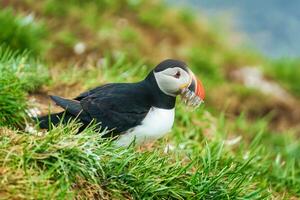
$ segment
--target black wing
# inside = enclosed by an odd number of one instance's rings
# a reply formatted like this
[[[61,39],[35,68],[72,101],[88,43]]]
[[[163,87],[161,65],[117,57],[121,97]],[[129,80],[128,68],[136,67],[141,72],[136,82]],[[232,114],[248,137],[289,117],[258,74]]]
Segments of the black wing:
[[[150,101],[148,97],[146,92],[139,85],[129,84],[112,84],[105,87],[99,88],[92,94],[81,99],[80,101],[83,111],[87,113],[94,119],[98,122],[101,122],[102,127],[107,127],[109,130],[114,129],[114,132],[121,133],[131,128],[141,124],[142,121],[145,117],[151,107]]]
[[[60,106],[64,108],[68,112],[82,120],[84,123],[88,123],[93,119],[100,123],[102,128],[106,128],[109,130],[113,130],[113,133],[123,133],[129,129],[141,124],[142,121],[145,117],[151,107],[150,100],[147,93],[142,85],[136,84],[116,83],[118,84],[109,84],[95,88],[91,90],[81,94],[73,100],[69,100],[58,97],[52,97],[53,100]]]
[[[102,128],[106,128],[109,130],[114,130],[113,133],[122,133],[135,126],[140,125],[142,121],[145,117],[151,107],[149,95],[145,89],[143,85],[135,83],[136,84],[118,83],[113,83],[98,87],[81,94],[73,100],[79,101],[84,113],[88,114],[91,118],[96,120],[96,122],[101,123]]]

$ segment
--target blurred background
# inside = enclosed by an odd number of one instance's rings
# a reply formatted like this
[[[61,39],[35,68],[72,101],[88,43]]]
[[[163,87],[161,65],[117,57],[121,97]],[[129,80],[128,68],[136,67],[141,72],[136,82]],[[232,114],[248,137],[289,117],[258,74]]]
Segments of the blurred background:
[[[274,0],[257,1],[209,0],[160,1],[156,0],[63,0],[0,0],[0,127],[5,126],[13,130],[20,129],[28,132],[33,131],[26,126],[29,111],[36,115],[47,114],[51,102],[47,95],[53,94],[67,98],[71,98],[88,89],[110,82],[130,82],[142,80],[149,71],[161,61],[168,58],[184,60],[202,81],[206,89],[207,98],[203,107],[187,114],[185,106],[178,100],[175,126],[168,138],[174,145],[196,149],[194,155],[198,157],[198,149],[205,149],[207,139],[214,150],[215,144],[226,147],[226,156],[231,154],[237,163],[245,163],[250,155],[254,156],[254,164],[251,169],[255,174],[249,178],[242,177],[238,185],[245,180],[249,181],[249,189],[241,189],[244,193],[260,184],[263,190],[258,190],[257,194],[270,193],[276,197],[299,197],[300,179],[300,141],[300,41],[299,37],[300,27],[299,2]],[[20,188],[26,188],[26,181],[20,181]],[[35,187],[27,187],[30,196]],[[15,187],[15,181],[11,181],[13,187],[8,187],[7,191]],[[216,177],[221,169],[211,176]],[[61,188],[67,188],[62,181]],[[252,141],[260,145],[258,149]],[[53,111],[59,108],[52,106]],[[226,173],[224,180],[228,182]],[[5,164],[6,152],[3,158]],[[3,182],[3,189],[7,184]]]
[[[171,3],[178,3],[181,7],[182,5],[193,6],[197,10],[199,10],[212,20],[224,21],[227,17],[232,24],[234,29],[240,32],[244,36],[243,38],[249,47],[256,48],[265,55],[273,58],[290,57],[294,58],[299,57],[300,47],[300,41],[298,35],[300,28],[300,17],[298,11],[300,6],[300,2],[296,1],[287,2],[280,0],[267,0],[262,2],[252,1],[238,1],[231,0],[227,1],[215,0],[211,1],[207,0],[195,1],[197,0],[187,0],[183,1],[168,1]]]

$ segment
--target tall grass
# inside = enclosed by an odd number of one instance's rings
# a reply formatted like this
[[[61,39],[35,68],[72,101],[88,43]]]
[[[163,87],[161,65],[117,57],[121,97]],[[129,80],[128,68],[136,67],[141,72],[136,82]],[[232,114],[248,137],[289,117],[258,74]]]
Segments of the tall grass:
[[[60,198],[81,197],[87,196],[97,198],[108,198],[124,199],[128,198],[141,199],[196,199],[219,198],[223,199],[261,197],[268,195],[268,191],[254,186],[260,183],[254,179],[256,172],[247,170],[253,158],[247,159],[239,163],[234,157],[228,154],[222,143],[213,142],[209,144],[204,143],[194,149],[194,154],[189,154],[183,151],[164,153],[162,147],[152,151],[137,152],[133,146],[126,148],[116,148],[113,143],[100,138],[98,133],[89,128],[80,134],[76,134],[78,125],[72,123],[67,126],[60,126],[53,129],[42,136],[35,136],[24,134],[17,134],[2,130],[0,147],[0,165],[5,166],[8,173],[3,174],[3,179],[0,191],[8,197],[14,197],[17,193],[28,199],[36,194],[35,198]],[[18,181],[14,182],[10,176],[14,171],[19,173]],[[19,194],[21,186],[23,193]],[[31,180],[33,175],[35,181]],[[30,183],[25,185],[24,181]],[[44,189],[48,190],[40,193]]]
[[[25,114],[25,110],[27,106],[26,99],[27,92],[32,91],[47,81],[48,75],[46,68],[29,57],[29,53],[22,53],[14,52],[5,46],[1,46],[0,49],[0,120],[0,126],[20,126],[24,121]]]
[[[215,137],[196,140],[188,135],[188,131],[194,131],[194,136],[205,132],[205,126],[194,128],[186,128],[187,136],[178,131],[182,128],[181,122],[177,125],[173,138],[179,133],[181,138],[177,143],[173,140],[174,147],[167,150],[164,148],[170,144],[160,140],[150,151],[140,151],[133,145],[127,148],[117,148],[111,140],[102,139],[92,126],[88,128],[80,134],[76,134],[79,124],[72,122],[67,125],[60,125],[43,134],[33,135],[22,132],[17,133],[6,129],[0,129],[0,161],[2,180],[0,184],[0,193],[9,198],[53,198],[57,199],[74,198],[127,199],[243,199],[263,199],[288,195],[285,197],[299,196],[300,176],[298,155],[300,150],[300,143],[294,141],[290,135],[274,135],[265,130],[266,121],[262,120],[253,126],[249,124],[242,117],[233,123],[228,121],[223,117],[216,119]],[[252,127],[251,135],[242,135],[242,139],[236,144],[228,142],[226,131],[245,131]],[[204,121],[209,120],[204,117],[200,118]]]

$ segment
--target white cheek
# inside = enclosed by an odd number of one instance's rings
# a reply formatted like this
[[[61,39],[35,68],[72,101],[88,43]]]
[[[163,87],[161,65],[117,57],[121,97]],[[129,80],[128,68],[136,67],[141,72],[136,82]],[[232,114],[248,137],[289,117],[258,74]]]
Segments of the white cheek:
[[[168,95],[172,96],[176,96],[175,94],[179,88],[180,82],[179,80],[167,75],[157,74],[155,74],[155,77],[158,85],[161,91]]]
[[[174,93],[176,93],[179,87],[180,83],[181,82],[177,79],[170,77],[166,78],[164,81],[163,80],[161,84],[162,90],[165,90],[165,92],[170,93],[174,95]]]

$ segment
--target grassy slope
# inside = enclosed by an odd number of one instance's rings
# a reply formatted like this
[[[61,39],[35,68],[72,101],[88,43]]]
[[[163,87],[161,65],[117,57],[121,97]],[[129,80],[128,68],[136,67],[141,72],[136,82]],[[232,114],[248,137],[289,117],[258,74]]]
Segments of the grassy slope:
[[[1,73],[6,73],[6,69],[14,71],[1,76],[0,88],[10,84],[12,88],[1,93],[0,99],[15,99],[2,104],[0,113],[10,121],[1,120],[0,139],[0,197],[9,198],[82,198],[125,198],[160,199],[169,197],[180,199],[221,199],[246,198],[251,199],[274,198],[292,198],[300,195],[300,161],[298,157],[300,150],[300,143],[292,130],[279,133],[270,130],[267,117],[250,122],[247,118],[247,108],[245,114],[236,117],[230,113],[223,114],[222,110],[226,104],[218,106],[222,101],[213,103],[217,96],[225,96],[229,94],[239,100],[243,96],[264,98],[261,94],[227,80],[227,70],[245,65],[266,63],[264,59],[252,53],[241,53],[227,43],[225,39],[217,34],[188,10],[174,10],[153,1],[142,4],[137,1],[121,1],[117,3],[99,0],[97,6],[90,1],[71,0],[62,2],[54,0],[49,0],[39,3],[28,0],[20,4],[17,0],[14,6],[17,10],[24,12],[29,8],[33,9],[38,17],[47,22],[50,34],[46,38],[35,36],[34,27],[25,29],[28,33],[28,37],[39,38],[35,43],[15,43],[24,45],[16,49],[30,49],[33,53],[38,46],[48,46],[49,50],[39,47],[42,58],[50,67],[51,81],[41,92],[50,92],[71,97],[86,89],[106,82],[135,81],[141,79],[155,63],[166,57],[175,57],[187,60],[195,72],[202,77],[206,86],[210,90],[206,106],[197,111],[189,112],[179,101],[175,127],[170,135],[147,149],[138,150],[133,146],[127,149],[115,149],[109,141],[104,141],[90,128],[80,135],[75,135],[77,124],[71,124],[65,127],[60,126],[47,133],[31,134],[13,129],[24,122],[25,108],[29,105],[25,100],[26,95],[40,85],[45,84],[44,70],[25,54],[10,53],[10,56],[4,56],[9,50],[0,50],[0,65]],[[277,71],[270,70],[270,76],[279,78],[289,89],[292,85],[289,81],[290,72],[283,76],[279,76],[279,66]],[[72,47],[79,41],[83,41],[87,47],[85,53],[78,55],[74,54]],[[16,44],[2,38],[10,48],[14,49]],[[13,36],[21,41],[24,37]],[[227,93],[220,94],[224,89]],[[42,102],[47,107],[48,102]]]

